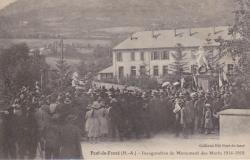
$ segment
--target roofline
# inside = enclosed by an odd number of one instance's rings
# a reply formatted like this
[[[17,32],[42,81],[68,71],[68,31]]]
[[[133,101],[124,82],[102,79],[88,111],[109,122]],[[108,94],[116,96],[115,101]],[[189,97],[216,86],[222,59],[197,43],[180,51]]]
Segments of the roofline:
[[[132,51],[137,50],[156,50],[171,49],[175,49],[178,47],[177,46],[175,47],[166,47],[152,48],[138,48],[124,49],[111,49],[114,51],[131,51],[134,50]],[[198,48],[201,46],[181,46],[179,47],[177,48]],[[217,47],[220,45],[208,45],[206,46],[202,46],[205,48]]]
[[[184,28],[186,27],[178,28],[166,29],[158,30],[154,30],[155,32],[170,31],[181,30],[184,31],[182,30],[196,29],[194,30],[199,29],[208,29],[219,28],[223,27],[224,28],[228,28],[232,26],[233,25],[222,25],[216,26],[218,25],[214,26],[216,25],[212,26],[204,27],[190,27]],[[134,48],[126,49],[122,48],[118,49],[116,48],[120,46],[119,45],[129,39],[129,37],[128,37],[120,43],[113,47],[114,52],[116,50],[136,50],[149,49],[151,48]],[[143,30],[145,31],[138,31],[134,33],[133,34],[133,35],[138,33],[149,32],[153,32],[150,30],[146,30],[148,31]],[[162,48],[165,49],[170,49],[175,48],[177,47],[160,47],[156,49]],[[189,46],[187,47],[183,46],[183,48],[195,48],[198,46]],[[219,46],[217,45],[209,45],[213,47]],[[203,46],[206,47],[208,46]]]

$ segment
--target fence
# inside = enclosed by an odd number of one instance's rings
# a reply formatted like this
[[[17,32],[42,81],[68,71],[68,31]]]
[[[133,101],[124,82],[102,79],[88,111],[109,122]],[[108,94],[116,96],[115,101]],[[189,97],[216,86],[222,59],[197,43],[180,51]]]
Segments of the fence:
[[[109,89],[113,87],[114,89],[118,89],[122,90],[126,88],[129,90],[141,90],[140,88],[132,86],[128,86],[116,84],[111,83],[97,82],[93,81],[95,82],[92,82],[92,86],[99,88],[104,87],[107,89]]]

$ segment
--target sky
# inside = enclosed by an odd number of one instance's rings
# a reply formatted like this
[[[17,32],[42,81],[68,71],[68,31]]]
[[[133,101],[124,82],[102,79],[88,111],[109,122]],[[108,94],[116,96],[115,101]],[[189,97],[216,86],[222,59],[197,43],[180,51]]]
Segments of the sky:
[[[15,1],[16,0],[0,0],[0,9],[4,8],[5,7],[11,3]]]

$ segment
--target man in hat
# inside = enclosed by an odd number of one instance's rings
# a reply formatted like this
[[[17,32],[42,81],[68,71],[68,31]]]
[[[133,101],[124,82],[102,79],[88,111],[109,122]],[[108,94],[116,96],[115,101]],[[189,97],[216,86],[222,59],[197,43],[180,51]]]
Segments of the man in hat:
[[[214,127],[215,131],[217,129],[218,131],[219,127],[219,117],[218,112],[219,112],[221,111],[223,106],[223,102],[221,98],[220,94],[216,94],[212,110],[213,120]]]
[[[81,131],[82,134],[84,134],[84,127],[85,121],[85,117],[84,117],[87,111],[87,107],[90,102],[90,100],[89,96],[85,93],[82,93],[78,92],[80,93],[76,94],[74,99],[72,103],[73,110],[73,114],[77,117],[76,121],[75,121],[77,126],[78,126]]]
[[[122,112],[121,103],[119,103],[117,99],[113,96],[110,102],[110,105],[111,107],[109,111],[111,123],[111,130],[112,138],[116,138],[116,130],[118,130],[119,134],[120,141],[121,140],[123,140],[123,127],[122,122],[124,121]]]
[[[204,130],[204,124],[203,122],[204,120],[203,115],[204,115],[203,111],[204,113],[205,97],[203,93],[199,93],[198,95],[198,99],[197,100],[194,104],[195,114],[195,131],[199,131],[197,132],[202,133]]]
[[[72,114],[72,102],[68,94],[65,98],[64,98],[60,96],[58,98],[58,102],[57,102],[58,104],[56,108],[55,113],[58,113],[60,118],[61,122],[64,123],[64,121],[68,114],[69,115],[71,112]]]
[[[174,125],[175,131],[175,136],[178,137],[179,137],[180,133],[181,133],[183,126],[183,109],[185,104],[183,99],[183,95],[181,93],[180,96],[177,94],[175,95],[175,99],[173,103],[173,112],[175,115],[175,121]]]
[[[133,102],[133,105],[131,107],[131,122],[133,130],[137,139],[138,139],[141,133],[142,127],[141,129],[141,125],[140,123],[142,119],[141,114],[143,113],[141,113],[143,105],[143,100],[140,93],[135,93],[131,101]]]
[[[14,113],[14,108],[12,107],[10,107],[5,110],[4,109],[3,116],[3,120],[2,124],[3,138],[3,157],[6,159],[16,159],[17,157],[16,153],[17,149],[15,143],[16,145],[17,139],[15,138],[17,138],[15,133],[16,133],[15,125],[16,121]]]
[[[48,117],[49,124],[48,122],[44,128],[43,128],[41,136],[43,140],[41,144],[41,149],[45,151],[45,158],[48,159],[59,159],[60,147],[60,136],[61,132],[60,130],[60,126],[58,122],[59,119],[58,118],[57,114],[55,114]]]
[[[61,130],[60,139],[60,144],[61,148],[59,158],[62,159],[83,159],[82,149],[81,146],[80,141],[81,143],[81,134],[79,128],[74,125],[73,122],[77,118],[73,115],[68,115],[66,118],[65,122],[67,122],[62,126]]]
[[[4,134],[3,119],[3,114],[5,114],[5,111],[0,111],[0,159],[3,159],[7,157],[4,157],[4,153],[3,149],[4,143],[4,137],[5,139]]]
[[[205,105],[205,122],[204,126],[205,130],[205,134],[210,134],[213,128],[212,116],[211,105],[207,103]]]
[[[192,100],[188,93],[187,95],[186,93],[185,98],[185,102],[183,110],[183,128],[184,138],[188,138],[189,133],[190,134],[193,134],[194,124],[195,113],[194,106],[194,100],[195,102],[194,96]]]
[[[144,135],[146,135],[147,138],[150,138],[151,136],[151,119],[152,119],[151,115],[152,117],[151,113],[151,109],[149,105],[149,99],[150,101],[149,97],[148,97],[144,94],[142,97],[143,102],[142,106],[143,105],[141,113],[142,121],[141,120],[142,124],[142,128]]]

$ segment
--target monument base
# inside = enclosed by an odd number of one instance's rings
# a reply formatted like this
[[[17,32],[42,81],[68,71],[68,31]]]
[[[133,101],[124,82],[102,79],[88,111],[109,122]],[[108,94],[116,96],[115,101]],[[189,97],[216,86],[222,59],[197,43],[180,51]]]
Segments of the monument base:
[[[236,136],[241,135],[250,135],[250,109],[228,109],[223,111],[222,110],[219,114],[220,128],[220,137]]]

